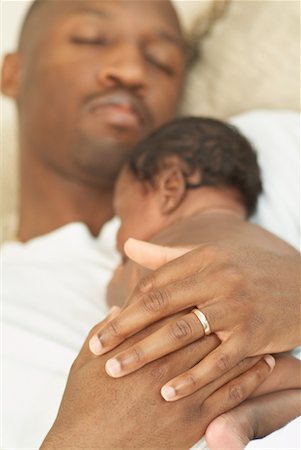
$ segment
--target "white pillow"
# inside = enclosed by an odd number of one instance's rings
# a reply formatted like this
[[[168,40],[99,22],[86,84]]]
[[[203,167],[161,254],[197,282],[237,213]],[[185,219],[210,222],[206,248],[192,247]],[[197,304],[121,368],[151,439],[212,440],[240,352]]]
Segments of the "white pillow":
[[[288,111],[272,111],[262,110],[250,112],[231,118],[230,122],[237,126],[244,135],[252,142],[258,155],[258,161],[262,172],[263,188],[263,193],[260,197],[256,214],[252,217],[252,221],[270,231],[300,250],[300,141],[300,113]]]

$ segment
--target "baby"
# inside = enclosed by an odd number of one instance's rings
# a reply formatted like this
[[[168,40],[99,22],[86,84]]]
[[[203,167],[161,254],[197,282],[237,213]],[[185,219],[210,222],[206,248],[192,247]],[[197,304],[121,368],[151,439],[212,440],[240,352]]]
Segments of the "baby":
[[[130,237],[170,246],[186,246],[218,241],[233,237],[238,241],[247,234],[247,239],[265,247],[272,245],[276,238],[255,225],[241,226],[243,222],[255,211],[257,199],[262,190],[260,174],[255,153],[250,144],[234,127],[214,119],[189,117],[175,120],[154,133],[134,150],[129,162],[121,172],[116,185],[114,200],[115,211],[121,222],[117,237],[117,247],[123,258],[123,264],[116,270],[108,289],[108,304],[121,306],[145,271],[139,265],[127,260],[123,250],[124,243]]]
[[[248,241],[271,250],[276,239],[279,245],[286,249],[286,244],[279,240],[254,224],[248,223],[247,227],[242,225],[255,210],[258,196],[263,191],[255,152],[250,144],[234,127],[214,119],[202,118],[183,118],[169,123],[140,144],[133,153],[129,162],[121,172],[116,185],[114,200],[115,211],[121,222],[117,237],[117,247],[122,256],[123,261],[114,274],[108,288],[108,302],[110,306],[123,304],[147,270],[127,258],[123,249],[125,242],[131,237],[167,246],[193,246],[208,242],[215,242],[235,237],[236,241]],[[256,434],[252,427],[257,422],[257,418],[274,411],[277,417],[283,417],[287,422],[297,415],[299,396],[295,395],[294,408],[283,408],[288,390],[300,388],[300,362],[290,356],[279,356],[273,374],[256,391],[255,396],[279,390],[279,398],[262,397],[244,402],[242,411],[237,409],[224,414],[222,425],[219,418],[209,426],[209,433],[206,437],[212,450],[226,446],[227,450],[242,449],[252,433]],[[263,427],[263,434],[270,432]]]

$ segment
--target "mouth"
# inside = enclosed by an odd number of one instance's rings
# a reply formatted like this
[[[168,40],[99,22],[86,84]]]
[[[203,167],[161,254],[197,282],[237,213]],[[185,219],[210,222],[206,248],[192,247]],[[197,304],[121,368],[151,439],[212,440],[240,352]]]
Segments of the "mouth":
[[[102,120],[111,125],[126,129],[137,129],[143,127],[149,127],[151,122],[150,117],[145,107],[133,96],[125,91],[118,91],[108,94],[95,96],[88,101],[88,109],[91,114],[101,116]]]

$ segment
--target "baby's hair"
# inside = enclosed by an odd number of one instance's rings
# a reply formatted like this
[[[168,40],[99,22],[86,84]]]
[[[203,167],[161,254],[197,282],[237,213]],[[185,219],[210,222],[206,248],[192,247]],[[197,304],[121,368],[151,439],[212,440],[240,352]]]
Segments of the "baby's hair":
[[[247,216],[253,214],[256,208],[257,199],[262,190],[262,184],[256,154],[248,140],[233,126],[217,120],[208,118],[188,117],[174,120],[152,134],[136,147],[129,160],[129,170],[139,181],[147,181],[154,185],[155,177],[174,155],[184,163],[185,170],[183,170],[187,188],[198,188],[204,186],[229,187],[237,189],[247,210]],[[199,173],[198,181],[191,183],[191,174]]]

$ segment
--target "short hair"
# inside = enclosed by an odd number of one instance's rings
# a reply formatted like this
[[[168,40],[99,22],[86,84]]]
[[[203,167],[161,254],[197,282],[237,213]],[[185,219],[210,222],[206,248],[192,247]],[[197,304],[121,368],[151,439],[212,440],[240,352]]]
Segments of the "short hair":
[[[258,197],[262,190],[260,171],[257,161],[256,153],[246,138],[233,126],[212,118],[185,117],[174,120],[152,134],[135,148],[130,158],[128,167],[131,173],[140,181],[148,181],[154,185],[154,178],[166,164],[171,156],[177,156],[184,164],[185,168],[183,172],[187,188],[198,188],[204,186],[229,187],[237,189],[245,206],[248,218],[255,211]],[[192,184],[188,176],[195,173],[199,170],[199,180]]]

